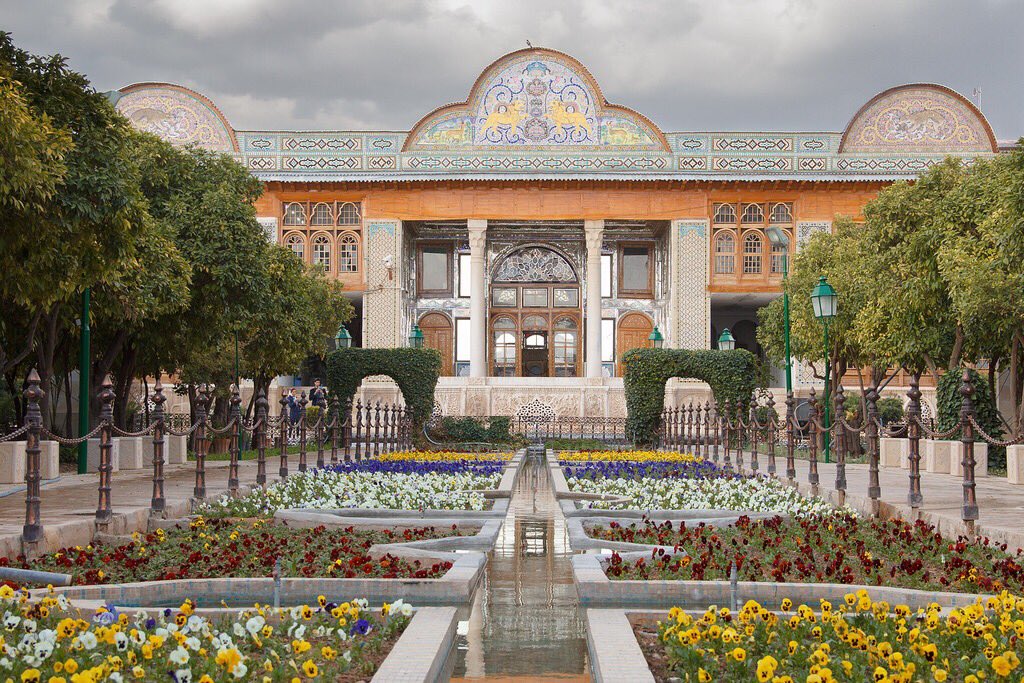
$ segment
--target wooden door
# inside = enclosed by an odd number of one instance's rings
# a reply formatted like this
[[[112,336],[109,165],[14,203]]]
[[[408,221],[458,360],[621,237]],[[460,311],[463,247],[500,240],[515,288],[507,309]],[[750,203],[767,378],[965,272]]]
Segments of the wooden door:
[[[624,373],[621,361],[621,357],[625,352],[635,348],[648,348],[651,344],[649,337],[653,329],[653,323],[649,317],[641,313],[628,313],[619,320],[616,344],[616,375],[621,377]]]
[[[419,325],[424,336],[424,347],[435,349],[441,354],[441,376],[453,376],[453,333],[451,321],[445,316],[439,313],[430,313],[423,316],[419,321]]]

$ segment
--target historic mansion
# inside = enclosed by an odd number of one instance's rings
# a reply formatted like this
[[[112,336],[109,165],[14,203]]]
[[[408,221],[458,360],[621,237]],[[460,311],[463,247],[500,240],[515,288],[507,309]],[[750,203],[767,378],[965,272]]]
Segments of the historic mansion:
[[[816,231],[828,231],[837,215],[859,216],[865,203],[889,182],[911,178],[949,154],[969,158],[997,154],[1000,146],[983,114],[965,96],[936,84],[900,85],[873,96],[837,132],[668,132],[636,110],[609,102],[594,76],[578,60],[557,51],[533,48],[506,54],[483,70],[462,101],[426,112],[408,131],[236,131],[212,101],[190,89],[165,83],[139,83],[116,92],[116,107],[137,126],[178,144],[194,144],[231,154],[265,185],[256,210],[270,237],[343,282],[360,314],[348,327],[356,346],[404,346],[415,324],[444,360],[438,399],[446,414],[513,415],[527,405],[542,405],[560,415],[596,417],[624,415],[620,355],[661,335],[666,347],[711,348],[723,328],[731,330],[739,346],[760,354],[755,335],[756,309],[780,294],[784,258]],[[702,393],[702,384],[677,382],[677,397]],[[797,387],[811,376],[797,372]]]

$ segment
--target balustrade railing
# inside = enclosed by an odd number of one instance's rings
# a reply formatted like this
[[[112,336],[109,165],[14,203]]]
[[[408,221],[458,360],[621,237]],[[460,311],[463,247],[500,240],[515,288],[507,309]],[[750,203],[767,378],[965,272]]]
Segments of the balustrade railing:
[[[776,447],[784,447],[784,478],[792,485],[797,485],[797,451],[806,452],[808,485],[813,495],[821,494],[819,463],[827,434],[833,447],[835,479],[831,486],[838,504],[845,504],[849,486],[848,469],[851,447],[863,449],[868,468],[866,493],[873,515],[879,515],[881,498],[880,465],[883,438],[906,440],[907,502],[912,517],[918,518],[924,503],[922,484],[922,439],[955,440],[960,446],[959,475],[962,481],[961,519],[967,534],[973,537],[978,514],[975,444],[980,441],[998,448],[1024,444],[1024,433],[1011,440],[999,440],[986,432],[978,422],[974,401],[975,389],[970,374],[965,370],[960,382],[961,408],[958,420],[945,430],[938,430],[931,419],[922,418],[920,375],[912,375],[907,393],[908,403],[905,419],[900,423],[882,424],[877,406],[880,396],[879,386],[871,386],[865,391],[863,408],[853,420],[847,419],[845,390],[840,384],[832,397],[834,417],[826,425],[824,408],[813,388],[808,394],[806,415],[797,418],[797,402],[792,392],[788,392],[781,415],[771,394],[744,402],[723,401],[721,405],[695,403],[663,409],[656,440],[660,448],[693,452],[737,473],[756,475],[761,471],[761,455],[767,456],[766,476],[779,477]]]
[[[66,446],[75,446],[97,438],[95,468],[98,473],[95,525],[98,532],[109,532],[114,515],[112,492],[115,486],[114,444],[116,438],[145,439],[150,440],[152,493],[149,506],[151,516],[163,517],[168,509],[165,490],[168,437],[183,437],[191,444],[183,449],[194,457],[192,506],[207,499],[209,449],[214,438],[227,440],[226,490],[229,496],[241,494],[242,442],[249,441],[256,459],[255,485],[267,485],[267,459],[277,446],[280,478],[289,476],[289,456],[297,451],[299,471],[306,471],[313,452],[317,468],[413,448],[413,417],[411,409],[400,405],[346,401],[342,409],[336,396],[315,415],[307,414],[308,398],[302,392],[298,420],[290,421],[288,399],[282,398],[280,416],[271,416],[269,403],[262,389],[255,395],[253,420],[249,421],[242,416],[240,391],[233,384],[229,390],[227,421],[216,426],[209,414],[214,390],[208,385],[198,386],[194,402],[196,419],[165,413],[164,387],[158,379],[149,398],[152,406],[147,419],[133,421],[131,431],[119,428],[113,420],[113,403],[116,397],[110,376],[104,378],[97,396],[100,406],[97,425],[88,433],[71,439],[45,429],[40,408],[44,393],[38,373],[32,369],[26,379],[24,425],[0,436],[0,442],[25,440],[25,521],[21,537],[25,554],[34,556],[44,535],[41,514],[42,462],[42,440],[50,440]]]

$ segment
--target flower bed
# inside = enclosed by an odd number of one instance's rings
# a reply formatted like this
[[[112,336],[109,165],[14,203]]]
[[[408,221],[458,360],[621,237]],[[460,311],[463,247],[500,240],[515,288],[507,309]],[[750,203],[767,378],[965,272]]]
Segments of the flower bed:
[[[562,451],[557,454],[561,461],[616,461],[639,462],[697,462],[704,459],[691,453],[627,450],[619,451],[603,450],[601,451]]]
[[[1019,549],[1015,555],[1007,554],[1005,545],[997,546],[985,539],[948,541],[932,526],[920,521],[911,524],[899,519],[881,520],[834,515],[827,517],[781,518],[753,521],[744,517],[730,527],[690,526],[647,520],[641,525],[620,526],[614,523],[608,527],[591,529],[588,533],[597,539],[676,547],[688,553],[684,556],[653,551],[651,557],[627,562],[614,552],[605,572],[611,579],[666,580],[727,580],[731,564],[735,561],[741,581],[753,581],[836,583],[887,586],[937,591],[996,593],[1004,589],[1024,593],[1024,562]]]
[[[254,488],[248,495],[237,498],[225,496],[204,506],[199,512],[208,516],[251,517],[270,517],[279,509],[338,509],[357,508],[410,510],[429,509],[452,510],[484,510],[486,501],[482,491],[495,488],[500,483],[504,463],[492,461],[420,462],[409,460],[364,460],[294,474],[282,481],[263,488]]]
[[[850,595],[837,607],[823,600],[818,611],[801,604],[794,613],[777,615],[751,600],[735,615],[724,609],[710,608],[698,619],[674,607],[654,633],[638,626],[637,635],[657,680],[794,682],[823,683],[830,681],[969,681],[1018,679],[1020,675],[1020,655],[1024,649],[1024,601],[1007,593],[943,615],[936,604],[921,609],[872,601],[866,590]]]
[[[317,605],[284,610],[256,607],[226,618],[208,619],[194,613],[192,604],[187,601],[177,610],[165,609],[152,617],[143,612],[131,615],[101,609],[88,621],[62,595],[31,602],[6,586],[0,588],[0,601],[8,644],[0,665],[4,676],[24,683],[144,680],[170,680],[178,683],[244,680],[285,681],[318,679],[336,681],[366,680],[374,673],[412,617],[412,607],[399,601],[370,612],[366,600],[353,600],[337,605],[321,597]]]
[[[737,479],[742,477],[708,460],[689,461],[655,461],[635,462],[614,460],[610,461],[582,462],[568,461],[559,462],[563,472],[567,478],[598,480],[604,479],[681,478],[696,478],[707,479],[716,478]]]
[[[775,512],[798,516],[831,514],[836,508],[823,499],[803,496],[795,489],[778,480],[762,477],[740,477],[723,475],[718,468],[695,467],[689,470],[689,476],[666,476],[666,469],[657,463],[645,468],[634,466],[628,469],[631,479],[624,476],[599,476],[592,470],[566,478],[569,490],[574,492],[627,497],[632,499],[631,508],[645,510],[713,509],[759,512]],[[588,506],[595,509],[611,509],[618,505],[610,501],[590,501]]]
[[[297,529],[260,521],[233,522],[195,519],[187,528],[178,527],[166,532],[161,529],[149,534],[135,534],[132,542],[119,546],[96,541],[85,547],[66,548],[30,562],[0,558],[0,564],[46,571],[71,574],[75,585],[111,584],[190,578],[247,577],[271,577],[276,563],[280,558],[282,577],[383,578],[437,578],[451,568],[451,562],[431,562],[424,564],[388,555],[375,559],[366,554],[372,545],[460,535],[456,529],[419,528],[401,531],[328,528]]]
[[[482,452],[478,453],[453,451],[404,451],[379,454],[376,459],[382,461],[402,461],[437,462],[460,462],[464,461],[486,463],[504,463],[510,460],[515,454],[511,452]]]

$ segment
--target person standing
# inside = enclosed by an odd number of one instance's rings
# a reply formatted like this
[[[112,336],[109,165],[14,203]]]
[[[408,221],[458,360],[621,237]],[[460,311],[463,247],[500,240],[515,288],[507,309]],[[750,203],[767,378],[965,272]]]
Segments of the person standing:
[[[321,386],[321,379],[314,379],[314,385],[310,392],[310,401],[312,405],[318,407],[321,411],[325,412],[327,407],[326,396],[326,389]]]
[[[287,401],[289,414],[290,430],[291,435],[295,434],[298,428],[298,423],[301,418],[301,407],[298,400],[295,389],[291,388],[287,397]]]

